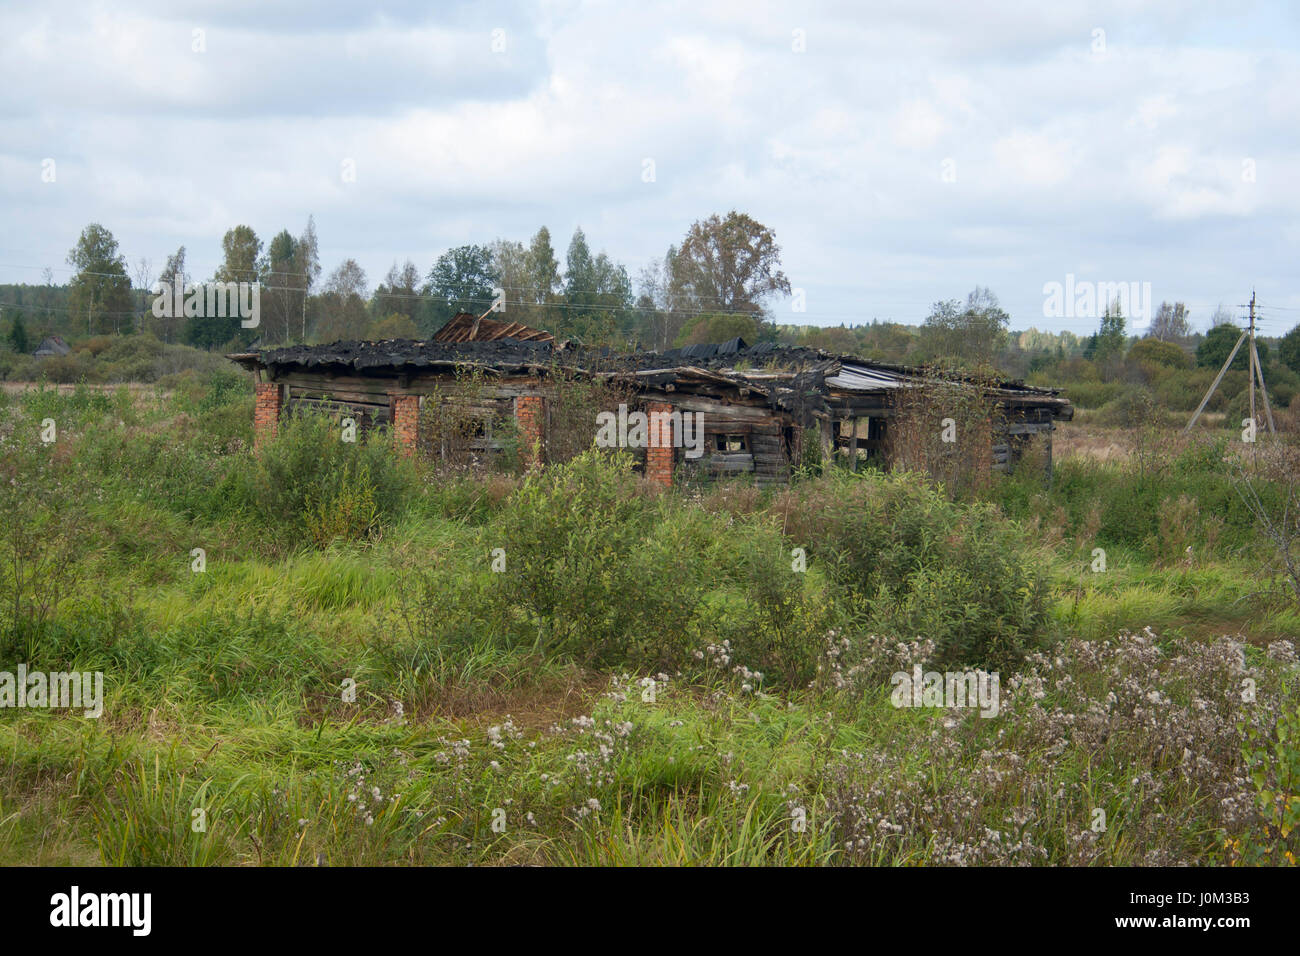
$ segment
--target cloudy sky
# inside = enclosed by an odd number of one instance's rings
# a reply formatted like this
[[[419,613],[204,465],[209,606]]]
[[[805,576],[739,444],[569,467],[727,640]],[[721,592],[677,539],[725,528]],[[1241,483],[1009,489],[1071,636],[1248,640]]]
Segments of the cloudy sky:
[[[976,284],[992,287],[1017,327],[1092,332],[1094,317],[1044,317],[1045,282],[1150,282],[1153,299],[1185,300],[1202,328],[1219,302],[1234,308],[1258,289],[1264,332],[1277,335],[1300,321],[1300,4],[1284,2],[937,2],[772,3],[759,0],[504,3],[133,0],[83,3],[0,3],[0,282],[41,282],[45,266],[66,282],[68,251],[87,222],[100,221],[114,233],[131,265],[144,256],[157,267],[182,243],[196,277],[211,276],[225,230],[246,222],[264,239],[315,216],[325,272],[354,256],[375,285],[395,259],[412,258],[423,271],[448,247],[503,237],[525,241],[545,223],[561,256],[575,227],[635,274],[700,218],[735,207],[774,229],[791,284],[804,292],[806,312],[773,301],[777,321],[830,325],[884,319],[919,323],[935,300],[961,297]]]

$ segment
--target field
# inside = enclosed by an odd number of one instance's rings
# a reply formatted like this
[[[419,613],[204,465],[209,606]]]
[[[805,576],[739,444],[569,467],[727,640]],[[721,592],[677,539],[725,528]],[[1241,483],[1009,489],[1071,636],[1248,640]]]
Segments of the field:
[[[450,477],[394,455],[382,435],[345,445],[328,421],[286,421],[273,444],[253,452],[249,385],[233,374],[158,388],[7,389],[3,412],[0,670],[103,672],[103,716],[58,709],[0,710],[0,864],[585,864],[1084,864],[1294,865],[1297,843],[1300,713],[1295,642],[1300,633],[1296,587],[1260,519],[1280,515],[1296,471],[1290,444],[1245,445],[1216,419],[1186,438],[1170,425],[1124,428],[1080,418],[1059,433],[1053,483],[1032,467],[955,501],[919,474],[805,474],[788,489],[764,492],[740,483],[662,494],[629,473],[627,461],[594,452],[530,476]],[[895,675],[916,668],[998,674],[996,714],[970,707],[896,706]]]

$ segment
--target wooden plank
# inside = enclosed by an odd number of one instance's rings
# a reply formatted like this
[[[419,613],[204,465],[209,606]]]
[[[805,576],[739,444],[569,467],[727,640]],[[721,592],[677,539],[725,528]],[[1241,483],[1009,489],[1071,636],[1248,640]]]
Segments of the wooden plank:
[[[849,449],[852,471],[856,473],[858,469],[858,418],[855,416],[850,419],[851,427],[851,435]]]
[[[388,396],[364,392],[357,392],[349,390],[340,390],[326,391],[313,387],[309,388],[294,385],[290,387],[290,392],[289,396],[291,401],[300,398],[321,401],[330,401],[362,404],[389,405]]]

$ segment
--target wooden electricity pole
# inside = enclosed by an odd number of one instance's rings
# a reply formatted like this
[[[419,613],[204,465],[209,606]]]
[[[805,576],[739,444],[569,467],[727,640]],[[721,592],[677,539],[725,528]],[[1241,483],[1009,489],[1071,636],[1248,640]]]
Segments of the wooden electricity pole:
[[[1271,407],[1263,377],[1261,364],[1255,342],[1255,295],[1252,289],[1252,297],[1250,305],[1250,355],[1255,375],[1258,381],[1264,405],[1270,434],[1275,434],[1275,431]],[[1251,379],[1251,415],[1253,421],[1255,412],[1254,397],[1254,379]]]
[[[1255,370],[1256,356],[1254,339],[1255,325],[1255,293],[1252,288],[1252,295],[1249,306],[1249,337],[1250,351],[1248,358],[1249,409],[1251,421],[1255,421],[1256,410],[1255,401]]]
[[[1274,424],[1255,341],[1255,314],[1256,296],[1253,289],[1249,307],[1249,324],[1247,329],[1243,330],[1221,369],[1183,432],[1188,432],[1195,424],[1209,400],[1219,385],[1243,344],[1248,343],[1248,370],[1250,412],[1251,420],[1255,420],[1255,386],[1257,379],[1262,393],[1270,434],[1275,433]]]

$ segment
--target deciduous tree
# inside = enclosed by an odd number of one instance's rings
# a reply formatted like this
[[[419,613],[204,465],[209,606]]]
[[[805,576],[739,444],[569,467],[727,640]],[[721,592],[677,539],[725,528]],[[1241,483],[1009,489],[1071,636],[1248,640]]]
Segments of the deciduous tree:
[[[67,263],[78,270],[70,282],[69,307],[74,320],[85,319],[88,333],[118,332],[124,323],[129,323],[133,312],[130,280],[127,273],[125,257],[119,253],[117,242],[109,230],[98,223],[90,223],[82,232],[76,244],[67,257]]]
[[[674,293],[689,301],[693,310],[763,312],[763,301],[774,294],[790,294],[790,283],[780,268],[780,249],[772,230],[745,214],[732,210],[724,217],[715,214],[692,225],[672,260]]]

